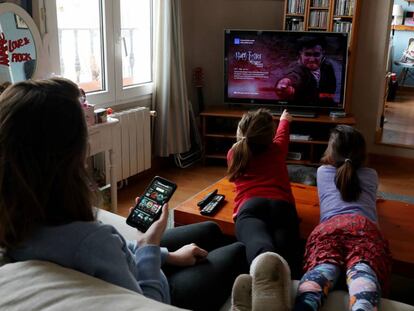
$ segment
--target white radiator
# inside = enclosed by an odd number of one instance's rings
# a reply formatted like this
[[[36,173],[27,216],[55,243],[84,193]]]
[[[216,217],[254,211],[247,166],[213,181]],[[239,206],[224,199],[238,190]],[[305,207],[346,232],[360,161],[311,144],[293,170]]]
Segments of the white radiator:
[[[118,112],[117,112],[110,116],[119,120],[119,125],[115,133],[114,144],[116,155],[116,159],[115,163],[116,167],[117,181],[120,181],[150,168],[151,166],[151,144],[150,121],[150,112],[148,108],[142,107],[132,109]]]

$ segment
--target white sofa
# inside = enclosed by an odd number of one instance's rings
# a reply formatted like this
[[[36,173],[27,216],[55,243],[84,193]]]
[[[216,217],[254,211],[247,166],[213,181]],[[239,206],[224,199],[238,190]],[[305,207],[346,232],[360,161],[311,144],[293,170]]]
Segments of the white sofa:
[[[73,270],[67,269],[49,262],[35,261],[14,263],[0,263],[0,310],[14,311],[21,310],[42,310],[55,311],[78,310],[181,310],[183,310],[154,301],[128,290]],[[98,218],[104,222],[112,224],[127,238],[134,238],[135,230],[127,226],[124,218],[101,210]],[[326,304],[322,310],[327,311],[346,311],[348,298],[346,292],[336,291],[330,294]],[[382,299],[381,311],[414,311],[414,307],[386,299]],[[220,310],[229,310],[230,306],[229,300]],[[295,289],[298,283],[294,283]]]

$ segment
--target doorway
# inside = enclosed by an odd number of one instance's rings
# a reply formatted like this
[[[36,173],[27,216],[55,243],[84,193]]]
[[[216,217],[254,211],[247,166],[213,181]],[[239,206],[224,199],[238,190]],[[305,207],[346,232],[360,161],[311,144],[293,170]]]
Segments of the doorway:
[[[394,0],[394,4],[392,8],[392,18],[387,61],[387,75],[384,77],[385,89],[381,119],[377,133],[377,142],[383,144],[396,146],[406,148],[414,149],[414,3],[406,0]]]

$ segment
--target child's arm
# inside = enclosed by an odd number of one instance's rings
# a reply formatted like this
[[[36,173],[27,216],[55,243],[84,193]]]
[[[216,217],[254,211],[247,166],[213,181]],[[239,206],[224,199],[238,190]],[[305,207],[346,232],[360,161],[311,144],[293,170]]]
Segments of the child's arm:
[[[289,140],[289,125],[292,119],[292,118],[285,108],[281,116],[277,130],[273,140],[274,143],[277,144],[284,154],[287,154],[288,150]]]
[[[229,150],[227,154],[227,158],[226,156],[227,160],[227,164],[229,168],[230,165],[233,157],[233,152],[232,148],[230,149]]]

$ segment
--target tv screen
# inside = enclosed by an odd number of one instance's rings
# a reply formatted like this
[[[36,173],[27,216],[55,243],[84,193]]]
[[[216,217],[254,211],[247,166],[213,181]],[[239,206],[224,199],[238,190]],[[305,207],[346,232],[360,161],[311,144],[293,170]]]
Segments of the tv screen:
[[[238,103],[261,104],[269,106],[311,108],[342,109],[344,104],[344,97],[348,39],[346,33],[315,32],[267,31],[247,30],[225,30],[225,103]]]

